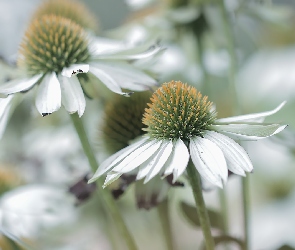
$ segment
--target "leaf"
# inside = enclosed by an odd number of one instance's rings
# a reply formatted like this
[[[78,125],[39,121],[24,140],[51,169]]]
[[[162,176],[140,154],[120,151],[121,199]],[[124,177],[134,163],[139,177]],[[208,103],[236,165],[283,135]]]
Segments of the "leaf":
[[[181,209],[185,217],[188,221],[190,223],[195,226],[200,227],[200,221],[198,216],[196,207],[185,203],[186,202],[181,202]],[[217,212],[213,210],[209,209],[207,209],[211,225],[212,228],[216,228],[222,230],[224,229],[224,226],[222,216]]]

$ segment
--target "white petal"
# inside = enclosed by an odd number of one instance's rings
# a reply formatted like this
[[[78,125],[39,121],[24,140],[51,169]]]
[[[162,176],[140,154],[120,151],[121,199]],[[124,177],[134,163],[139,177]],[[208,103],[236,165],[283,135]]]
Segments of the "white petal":
[[[80,118],[83,114],[85,110],[86,104],[85,97],[80,83],[76,75],[70,78],[69,78],[61,76],[59,78],[60,82],[62,98],[62,103],[67,111],[71,113],[79,112],[78,113],[78,114]]]
[[[164,141],[162,144],[160,149],[155,157],[150,162],[151,167],[144,181],[144,184],[148,182],[150,180],[161,171],[162,168],[168,159],[172,151],[173,147],[173,142],[171,141]]]
[[[61,104],[61,93],[60,84],[57,77],[55,73],[50,73],[52,74],[47,74],[39,85],[36,100],[36,105],[37,109],[42,116],[44,116],[52,113],[60,108]]]
[[[0,98],[0,137],[1,139],[3,135],[6,128],[9,117],[10,112],[12,104],[12,102],[11,102],[14,96],[12,95],[10,95],[6,98]]]
[[[143,138],[135,143],[134,143],[129,146],[124,148],[111,156],[104,161],[99,167],[93,176],[88,182],[88,183],[92,183],[93,182],[109,170],[119,162],[132,152],[137,148],[146,142],[149,138],[147,137],[143,137]]]
[[[23,91],[25,91],[31,88],[42,76],[43,75],[37,75],[30,78],[14,80],[10,81],[3,85],[0,85],[0,93],[6,95]]]
[[[245,176],[245,172],[244,171],[250,172],[253,170],[253,166],[249,157],[245,150],[237,143],[233,140],[228,137],[216,132],[210,131],[206,131],[204,137],[215,143],[222,151],[225,157],[227,164],[229,170],[236,174],[240,175]]]
[[[103,188],[104,188],[110,184],[118,179],[119,179],[122,174],[120,173],[109,173],[106,178],[104,183]]]
[[[92,63],[91,66],[92,66],[99,69],[105,73],[106,74],[112,77],[112,78],[120,87],[121,88],[125,88],[134,91],[144,91],[149,89],[153,86],[157,86],[158,83],[152,78],[140,70],[130,65],[116,62],[117,63],[104,62],[106,63]]]
[[[161,144],[161,141],[155,140],[150,140],[136,149],[121,162],[111,171],[115,172],[126,173],[131,171],[133,170],[148,159],[157,151]]]
[[[113,53],[107,53],[98,55],[96,52],[96,58],[99,59],[105,59],[126,60],[139,60],[153,57],[154,56],[164,50],[164,48],[159,44],[157,43],[150,46],[145,45],[128,48],[126,45],[126,49],[122,49],[121,51],[117,51]]]
[[[287,125],[273,124],[255,124],[251,123],[253,124],[234,124],[222,125],[216,124],[211,126],[213,130],[222,133],[231,137],[234,139],[241,140],[253,140],[262,139],[276,134],[282,131]]]
[[[163,178],[173,173],[173,182],[175,182],[184,171],[186,169],[189,159],[189,153],[187,148],[183,141],[179,138],[174,144],[173,152],[172,153],[167,161],[164,166],[165,170],[163,177]]]
[[[115,54],[116,52],[129,49],[131,46],[131,44],[127,44],[126,42],[122,41],[116,40],[100,37],[92,37],[91,39],[90,50],[92,55],[97,56],[102,55]]]
[[[109,88],[112,92],[123,95],[128,97],[129,96],[133,93],[128,93],[122,92],[121,88],[119,85],[112,76],[106,73],[105,72],[94,65],[92,64],[90,67],[90,72],[98,78],[99,78],[102,83],[105,84],[107,88]]]
[[[278,112],[286,103],[286,100],[279,105],[279,106],[274,109],[270,111],[263,112],[250,114],[238,116],[231,117],[219,119],[216,120],[216,122],[228,123],[245,121],[252,122],[263,122],[265,118],[266,117],[274,114]]]
[[[223,154],[220,148],[215,144],[209,140],[204,138],[198,137],[193,137],[190,141],[190,152],[192,160],[196,168],[201,176],[205,179],[213,184],[218,186],[222,188],[222,178],[225,182],[227,179],[228,171],[226,166],[226,162]]]
[[[89,65],[87,64],[74,64],[67,68],[64,68],[61,73],[61,75],[67,77],[71,77],[80,73],[87,73],[89,70]]]

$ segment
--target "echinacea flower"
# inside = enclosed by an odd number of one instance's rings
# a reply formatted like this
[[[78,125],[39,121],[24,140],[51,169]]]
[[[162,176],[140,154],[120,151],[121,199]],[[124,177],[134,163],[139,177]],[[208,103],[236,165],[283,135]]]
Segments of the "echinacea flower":
[[[137,180],[144,179],[145,184],[157,175],[164,177],[172,174],[174,182],[183,174],[190,159],[203,179],[221,188],[227,180],[229,170],[237,175],[245,176],[245,172],[251,172],[253,168],[252,164],[245,150],[231,138],[242,140],[255,140],[265,138],[276,134],[284,129],[287,125],[261,123],[264,118],[275,113],[282,107],[284,103],[272,111],[220,119],[216,119],[216,113],[211,102],[194,88],[180,82],[171,81],[166,83],[153,94],[149,107],[145,111],[143,122],[146,126],[147,135],[138,138],[136,142],[114,154],[103,162],[89,182],[93,182],[106,172],[107,176],[104,187],[124,174],[135,170]]]
[[[59,109],[62,103],[65,108],[69,113],[73,113],[77,112],[80,117],[83,115],[86,104],[84,94],[78,78],[76,74],[90,72],[109,88],[111,91],[128,97],[130,93],[123,92],[121,87],[133,91],[141,91],[146,90],[157,84],[155,80],[146,74],[132,66],[129,62],[152,57],[163,49],[157,44],[148,48],[144,46],[131,48],[124,45],[119,46],[115,45],[116,49],[112,48],[102,39],[91,40],[87,32],[77,24],[70,20],[60,16],[46,15],[38,19],[33,21],[27,30],[20,46],[19,65],[25,69],[27,74],[23,79],[14,80],[0,86],[0,94],[8,95],[20,92],[28,91],[36,85],[38,85],[36,100],[36,105],[37,109],[42,116],[48,115]]]

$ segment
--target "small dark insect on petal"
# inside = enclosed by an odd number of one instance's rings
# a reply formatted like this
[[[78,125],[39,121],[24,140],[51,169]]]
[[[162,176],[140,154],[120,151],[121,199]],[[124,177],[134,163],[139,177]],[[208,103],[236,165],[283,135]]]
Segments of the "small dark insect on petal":
[[[51,114],[53,113],[42,113],[42,117],[44,117]]]
[[[129,92],[127,93],[123,93],[123,96],[129,97],[133,94],[135,93],[133,92]]]
[[[90,178],[88,173],[87,175],[83,176],[80,180],[70,187],[69,188],[69,192],[73,194],[76,198],[77,199],[76,204],[77,205],[79,205],[88,200],[96,189],[96,184],[94,183],[89,184],[87,183]]]
[[[73,70],[72,75],[75,75],[77,72]]]

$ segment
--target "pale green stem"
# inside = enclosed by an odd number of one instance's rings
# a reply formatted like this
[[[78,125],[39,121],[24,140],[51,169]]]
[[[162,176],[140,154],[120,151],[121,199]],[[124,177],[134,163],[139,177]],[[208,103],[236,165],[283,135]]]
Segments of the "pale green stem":
[[[244,227],[244,235],[245,233],[244,246],[245,246],[244,250],[248,250],[249,248],[249,203],[250,199],[249,184],[249,176],[247,175],[246,177],[242,178],[242,186],[243,204],[243,209]]]
[[[214,240],[211,233],[211,229],[210,222],[207,210],[205,204],[202,191],[201,180],[199,174],[196,169],[192,162],[190,161],[187,167],[187,171],[190,183],[192,188],[195,201],[198,215],[203,233],[204,238],[205,240],[206,250],[213,250],[215,249],[215,245]]]
[[[173,237],[171,229],[171,223],[170,216],[169,203],[167,199],[166,200],[160,203],[157,208],[160,220],[164,235],[165,239],[166,245],[167,250],[174,250],[175,248],[174,249]]]
[[[223,222],[223,227],[224,225],[223,231],[226,236],[228,233],[229,228],[228,225],[228,215],[227,208],[228,210],[227,203],[227,199],[225,187],[223,189],[219,189],[219,194],[221,209],[222,216]]]
[[[225,7],[224,0],[220,0],[219,2],[220,4],[222,15],[224,31],[225,35],[227,38],[227,47],[230,58],[230,67],[228,72],[229,86],[229,90],[231,94],[232,100],[233,112],[234,114],[239,113],[239,109],[240,107],[239,102],[237,97],[236,84],[236,75],[237,69],[236,67],[238,64],[235,51],[235,47],[234,36],[232,31],[232,27],[229,19],[229,15]]]
[[[112,196],[111,192],[106,189],[102,189],[103,183],[101,179],[97,179],[96,183],[98,187],[98,194],[102,201],[102,204],[105,210],[112,218],[121,235],[124,239],[129,250],[136,250],[137,248],[135,242],[124,221],[122,217],[115,201]],[[85,154],[89,162],[91,168],[94,173],[97,170],[98,166],[97,160],[91,147],[86,133],[81,119],[79,118],[77,113],[70,115],[71,118],[83,148]]]
[[[221,210],[223,229],[223,233],[224,235],[228,235],[229,231],[228,220],[228,213],[227,200],[226,191],[226,187],[225,185],[223,189],[219,189],[219,197]],[[228,246],[225,242],[225,249],[228,249]]]
[[[205,95],[209,95],[210,93],[209,77],[207,72],[203,58],[204,58],[204,51],[202,39],[201,37],[195,37],[197,43],[197,47],[198,51],[197,56],[198,62],[202,72],[203,76],[203,84],[202,93]]]

